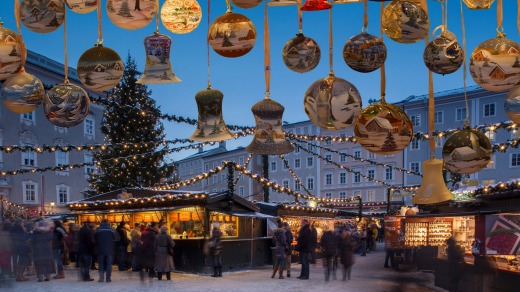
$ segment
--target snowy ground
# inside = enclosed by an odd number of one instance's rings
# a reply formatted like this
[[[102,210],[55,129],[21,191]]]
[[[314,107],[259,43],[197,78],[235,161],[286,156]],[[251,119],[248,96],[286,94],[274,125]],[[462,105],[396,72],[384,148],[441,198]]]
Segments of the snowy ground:
[[[18,283],[14,282],[9,288],[0,290],[5,291],[30,291],[34,292],[49,291],[105,291],[109,290],[129,292],[134,291],[161,291],[165,290],[186,291],[224,291],[228,292],[235,291],[289,291],[293,292],[304,291],[311,291],[324,292],[324,290],[332,291],[381,292],[415,292],[446,291],[433,285],[433,275],[415,271],[397,271],[383,268],[385,254],[382,250],[382,244],[378,244],[379,251],[369,253],[366,257],[357,257],[352,273],[352,280],[345,282],[340,280],[324,282],[323,269],[321,262],[311,266],[310,275],[310,280],[300,280],[296,278],[299,274],[300,265],[293,265],[292,277],[283,279],[271,278],[271,267],[267,266],[259,269],[229,273],[224,273],[223,278],[213,278],[206,275],[198,275],[174,273],[171,281],[146,280],[141,282],[138,273],[113,271],[112,283],[84,282],[78,281],[76,270],[71,267],[67,267],[65,279],[38,283],[35,277],[31,277],[29,282]],[[91,277],[98,279],[96,271],[91,271]]]

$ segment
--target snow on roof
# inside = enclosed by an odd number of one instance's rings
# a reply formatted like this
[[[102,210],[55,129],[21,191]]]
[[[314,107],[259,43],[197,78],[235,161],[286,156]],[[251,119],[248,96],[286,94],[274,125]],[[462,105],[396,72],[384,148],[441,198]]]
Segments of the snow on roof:
[[[456,152],[463,155],[474,154],[476,151],[471,148],[467,146],[463,146],[465,147],[461,147],[454,149],[452,153],[454,153]]]
[[[389,121],[388,120],[381,117],[376,116],[369,120],[366,124],[368,126],[370,123],[375,122],[382,128],[389,129],[393,129],[393,127]]]
[[[463,94],[465,89],[461,88],[455,88],[457,89],[452,89],[444,91],[434,93],[435,98],[447,97],[459,94]],[[425,94],[421,95],[411,95],[401,101],[396,103],[396,104],[408,102],[414,102],[428,100],[429,95],[428,94]],[[466,89],[466,93],[483,90],[480,86],[476,85],[472,86],[468,86]]]

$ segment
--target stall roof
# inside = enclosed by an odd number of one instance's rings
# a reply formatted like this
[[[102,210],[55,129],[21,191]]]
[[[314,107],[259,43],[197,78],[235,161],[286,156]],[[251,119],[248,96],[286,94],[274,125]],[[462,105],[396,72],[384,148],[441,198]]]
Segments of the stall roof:
[[[317,217],[323,217],[334,218],[338,210],[328,208],[314,207],[303,206],[294,204],[279,204],[263,202],[257,202],[256,205],[260,208],[260,212],[266,214],[273,216],[294,216]]]
[[[406,216],[406,218],[415,218],[420,217],[418,218],[431,217],[447,217],[466,216],[483,215],[500,213],[500,211],[496,210],[490,210],[486,211],[479,211],[463,212],[443,213],[421,213],[413,215]]]
[[[78,201],[78,202],[106,200],[117,199],[142,198],[150,197],[158,195],[162,195],[173,194],[171,195],[180,194],[189,194],[202,193],[200,192],[185,191],[173,190],[160,190],[160,191],[148,189],[138,188],[123,188],[89,197]]]

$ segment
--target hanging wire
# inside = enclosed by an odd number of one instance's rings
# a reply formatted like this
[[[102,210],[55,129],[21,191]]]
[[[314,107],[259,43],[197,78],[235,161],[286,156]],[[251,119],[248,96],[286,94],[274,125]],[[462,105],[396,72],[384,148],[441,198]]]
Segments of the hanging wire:
[[[303,32],[302,27],[303,29],[303,22],[302,9],[302,0],[298,0],[298,21],[299,33],[302,34]],[[520,19],[519,22],[520,24]]]
[[[265,84],[266,86],[265,99],[270,99],[270,75],[271,71],[270,64],[270,46],[269,29],[268,12],[267,5],[267,1],[265,1],[264,10],[264,64]]]
[[[68,74],[68,50],[67,31],[67,18],[66,20],[67,9],[65,9],[64,12],[64,17],[63,21],[64,29],[64,78],[65,76],[64,81],[65,83],[69,83]]]
[[[333,41],[332,22],[332,6],[329,10],[329,66],[330,70],[329,75],[334,75],[333,68]]]
[[[463,62],[463,84],[464,96],[466,111],[466,116],[464,122],[464,127],[469,127],[470,125],[470,117],[469,104],[467,94],[467,59],[465,55]],[[462,31],[462,36],[463,50],[466,54],[467,51],[465,23],[462,0],[460,0],[460,12]]]
[[[498,0],[497,3],[497,32],[501,37],[505,37],[505,34],[502,32],[504,31],[503,26],[503,2],[502,0]]]
[[[19,44],[23,52],[19,55],[21,55],[21,63],[22,65],[20,69],[20,73],[24,71],[24,67],[26,60],[27,55],[25,43],[24,43],[22,35],[21,22],[20,17],[21,9],[19,0],[14,0],[15,2],[14,6],[15,14],[15,19],[18,32],[17,36],[16,37]]]
[[[157,0],[156,3],[156,27],[155,34],[159,34],[160,18],[160,13],[159,8],[160,4],[159,0]]]
[[[386,103],[385,97],[386,95],[386,74],[385,63],[384,61],[382,65],[380,68],[380,87],[381,103]],[[381,2],[380,7],[380,39],[383,43],[384,40],[383,33],[383,16],[384,2]]]
[[[103,39],[102,20],[102,14],[101,5],[101,1],[98,1],[97,4],[97,10],[98,28],[98,37],[96,46],[97,45],[101,45],[103,43]]]
[[[207,51],[207,79],[208,77],[207,85],[208,89],[211,88],[210,75],[210,50],[209,45],[210,47],[209,38],[208,36],[207,39],[207,43],[206,41]],[[207,16],[208,32],[210,29],[210,18],[211,4],[210,6],[211,0],[208,0],[208,11]]]
[[[227,9],[226,13],[230,13],[232,11],[232,7],[229,0],[226,0],[226,5]]]
[[[367,26],[368,28],[368,20],[369,22],[368,15],[368,0],[364,0],[364,8],[363,25],[362,32],[366,32],[368,31]]]

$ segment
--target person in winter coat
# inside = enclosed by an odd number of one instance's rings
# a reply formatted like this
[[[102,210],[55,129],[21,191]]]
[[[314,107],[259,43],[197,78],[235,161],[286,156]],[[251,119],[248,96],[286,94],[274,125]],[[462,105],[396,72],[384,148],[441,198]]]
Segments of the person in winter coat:
[[[352,236],[348,229],[344,229],[341,233],[339,240],[340,260],[343,266],[343,281],[350,280],[351,276],[352,267],[355,262],[354,253],[355,248],[356,250],[356,240]]]
[[[35,230],[34,230],[30,240],[30,244],[32,248],[33,254],[33,258],[35,266],[38,282],[42,282],[43,280],[48,281],[50,280],[50,274],[54,272],[55,268],[53,260],[53,251],[52,247],[53,235],[50,230],[50,226],[43,219],[37,223]]]
[[[459,291],[458,288],[459,282],[463,275],[464,271],[464,256],[462,250],[456,243],[455,239],[451,236],[447,241],[447,245],[448,267],[449,273],[451,276],[449,290],[450,292],[454,292]]]
[[[97,249],[98,262],[99,266],[98,272],[99,274],[99,278],[98,282],[105,282],[105,270],[106,272],[106,283],[111,282],[112,265],[113,261],[114,253],[114,241],[117,241],[119,239],[116,231],[111,227],[105,218],[95,232],[94,236]]]
[[[0,238],[0,276],[4,276],[11,267],[11,246],[12,246],[10,233],[9,232],[11,228],[11,224],[9,220],[5,220],[1,223]]]
[[[221,239],[222,233],[219,228],[218,225],[215,225],[212,231],[212,234],[209,243],[210,247],[209,251],[212,258],[214,273],[211,277],[222,277],[222,248]]]
[[[134,223],[134,229],[131,231],[130,235],[132,254],[132,271],[138,271],[142,270],[141,258],[141,254],[142,244],[141,237],[142,235],[140,229],[140,223]]]
[[[127,264],[127,249],[130,242],[125,229],[125,222],[123,221],[122,220],[116,229],[117,232],[119,237],[119,241],[117,242],[118,262],[118,267],[119,271],[125,271],[128,269]]]
[[[332,231],[326,230],[321,237],[320,244],[324,251],[325,258],[323,260],[325,276],[325,281],[329,281],[331,273],[333,275],[333,279],[337,278],[335,272],[333,269],[333,260],[337,250],[338,242],[337,238]]]
[[[283,279],[283,271],[286,265],[285,261],[286,259],[286,250],[288,250],[288,247],[285,234],[285,230],[283,228],[283,223],[279,220],[277,224],[278,228],[273,229],[274,234],[273,236],[273,240],[275,247],[276,261],[273,267],[273,272],[271,278],[275,277],[277,270],[279,274],[279,279]]]
[[[311,228],[311,233],[310,250],[310,261],[308,261],[312,264],[316,264],[316,250],[318,246],[317,231],[317,230],[314,223],[312,223]]]
[[[294,240],[292,232],[288,223],[284,221],[283,225],[285,230],[286,241],[288,246],[288,248],[286,251],[286,263],[287,277],[292,277],[290,276],[291,268],[291,264],[292,246],[293,240]]]
[[[301,227],[298,234],[297,241],[296,249],[299,253],[302,266],[300,275],[297,279],[308,280],[309,278],[309,255],[311,248],[312,233],[310,228],[309,223],[306,219],[303,219],[301,223]]]
[[[22,282],[29,280],[23,276],[24,271],[30,264],[30,248],[27,242],[28,236],[23,226],[23,218],[16,218],[15,223],[10,230],[10,234],[13,245],[13,256],[15,260],[18,259],[16,267],[16,281]]]
[[[64,238],[64,242],[69,252],[69,260],[76,263],[76,267],[79,267],[78,260],[78,251],[77,253],[78,245],[78,234],[80,227],[79,225],[72,223],[69,224],[69,229],[68,236]]]
[[[62,258],[62,254],[64,250],[64,238],[68,236],[63,225],[59,220],[53,220],[54,227],[52,243],[52,247],[54,258],[57,268],[57,274],[52,278],[57,279],[61,279],[65,278],[63,265]]]
[[[94,231],[89,227],[90,222],[85,221],[80,229],[77,233],[78,242],[78,246],[77,250],[78,254],[78,262],[81,262],[81,275],[83,281],[94,281],[90,276],[89,272],[93,255],[95,242],[94,237]]]
[[[155,242],[156,236],[159,232],[156,226],[157,222],[152,222],[145,230],[142,234],[141,239],[143,243],[142,248],[141,258],[143,267],[148,273],[148,277],[152,278],[157,277],[154,270],[155,266]]]
[[[170,272],[173,267],[170,264],[171,261],[169,259],[171,256],[168,251],[174,247],[176,243],[172,239],[170,235],[167,234],[168,230],[167,226],[160,226],[160,234],[157,235],[155,241],[155,269],[157,273],[158,280],[162,280],[163,273],[166,273],[166,280],[171,280]]]

